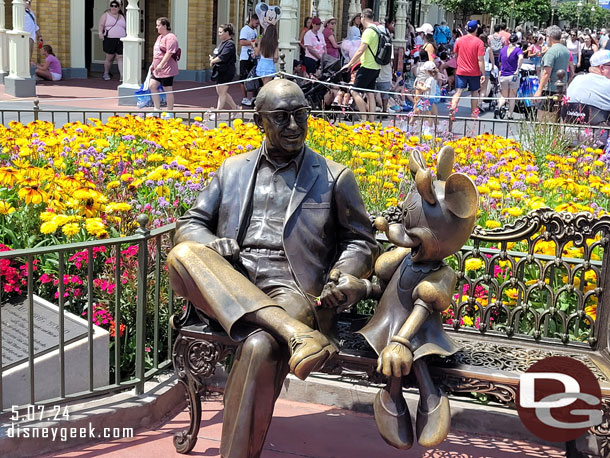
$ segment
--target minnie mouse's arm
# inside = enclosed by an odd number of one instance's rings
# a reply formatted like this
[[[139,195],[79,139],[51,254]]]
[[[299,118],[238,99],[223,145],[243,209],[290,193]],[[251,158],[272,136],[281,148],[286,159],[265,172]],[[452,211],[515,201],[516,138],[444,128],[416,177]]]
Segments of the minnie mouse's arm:
[[[450,304],[451,298],[455,288],[456,280],[455,272],[450,267],[446,266],[437,271],[433,272],[415,287],[412,297],[414,304],[413,310],[396,335],[391,338],[391,343],[382,350],[378,359],[377,371],[385,375],[398,377],[409,374],[412,366],[414,349],[410,341],[434,312],[439,313],[446,309]]]

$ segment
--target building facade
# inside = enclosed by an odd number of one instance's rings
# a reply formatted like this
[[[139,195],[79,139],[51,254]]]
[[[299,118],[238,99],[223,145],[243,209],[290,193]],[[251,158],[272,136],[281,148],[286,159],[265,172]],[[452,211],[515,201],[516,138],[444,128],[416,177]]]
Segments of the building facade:
[[[168,17],[182,49],[182,57],[179,63],[180,73],[178,80],[208,81],[210,73],[208,56],[216,46],[218,25],[229,22],[233,24],[237,33],[247,20],[259,0],[120,0],[126,12],[129,36],[125,40],[125,64],[130,68],[125,76],[125,85],[130,87],[140,83],[152,59],[152,49],[156,36],[155,22],[158,17]],[[105,58],[97,30],[99,18],[109,6],[110,0],[32,0],[31,9],[35,13],[45,43],[52,46],[64,69],[64,77],[86,77],[90,72],[100,72]],[[380,18],[386,17],[396,22],[396,40],[398,47],[404,40],[407,20],[416,25],[425,22],[440,22],[441,11],[428,0],[268,0],[267,4],[280,6],[282,10],[279,30],[281,51],[286,55],[287,68],[291,70],[293,58],[298,56],[298,35],[306,16],[319,16],[323,20],[333,16],[339,18],[335,35],[340,39],[345,35],[350,16],[370,6]],[[22,53],[13,51],[28,42],[23,33],[23,22],[12,20],[16,10],[19,16],[26,14],[24,0],[0,0],[0,75],[27,79],[22,68],[30,67]],[[16,47],[11,44],[16,41],[22,44]],[[37,54],[33,60],[41,59]]]

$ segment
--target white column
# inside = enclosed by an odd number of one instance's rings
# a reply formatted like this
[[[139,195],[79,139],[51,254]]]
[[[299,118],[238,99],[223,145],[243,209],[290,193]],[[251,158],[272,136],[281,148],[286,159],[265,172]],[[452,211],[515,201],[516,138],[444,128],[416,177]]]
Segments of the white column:
[[[35,96],[35,80],[31,78],[30,71],[29,46],[30,34],[24,31],[25,14],[25,5],[24,0],[13,0],[12,4],[13,24],[13,29],[7,32],[9,43],[9,74],[5,79],[5,92],[16,97],[28,97]]]
[[[317,9],[318,13],[318,17],[323,21],[333,16],[334,12],[334,0],[319,0]]]
[[[128,4],[126,8],[126,31],[127,35],[121,39],[123,43],[123,83],[118,88],[118,96],[131,95],[140,87],[142,79],[141,71],[143,50],[142,48],[144,40],[139,38],[140,26],[140,11],[138,5],[138,0],[128,0]],[[118,105],[136,105],[135,98],[118,99]]]
[[[431,7],[430,3],[424,0],[422,0],[421,7],[421,18],[420,22],[423,23],[427,22],[432,24],[436,23],[436,20],[431,20],[430,17],[430,7]]]
[[[178,68],[186,70],[187,66],[188,33],[188,0],[172,0],[171,5],[171,25],[172,31],[178,39],[180,48],[184,51],[181,58],[178,62]],[[230,5],[228,3],[226,9],[226,13],[228,17]]]
[[[359,0],[349,0],[348,15],[350,20],[355,14],[361,13],[361,1]]]
[[[407,10],[407,0],[397,0],[397,6],[395,22],[395,38],[393,41],[396,47],[405,47],[406,41],[406,32]]]
[[[86,0],[70,0],[70,75],[72,77],[87,77],[85,61],[85,33],[87,32],[83,26],[85,22],[85,14]]]
[[[385,18],[387,14],[387,7],[388,1],[386,0],[380,0],[379,7],[379,15],[378,19],[380,22],[385,19]]]
[[[5,19],[5,4],[4,0],[0,0],[0,83],[3,83],[4,77],[8,75],[9,71],[9,58],[7,32],[5,28],[6,24]]]
[[[298,57],[298,52],[299,16],[299,4],[298,0],[281,0],[280,5],[282,13],[279,23],[279,47],[280,53],[285,53],[285,68],[287,73],[292,73],[293,67],[293,60]]]

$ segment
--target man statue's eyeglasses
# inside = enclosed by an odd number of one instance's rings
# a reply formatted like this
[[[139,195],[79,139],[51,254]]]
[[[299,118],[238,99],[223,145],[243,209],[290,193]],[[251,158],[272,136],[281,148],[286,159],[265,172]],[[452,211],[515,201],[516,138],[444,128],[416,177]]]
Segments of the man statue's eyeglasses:
[[[259,111],[257,113],[265,114],[269,115],[269,117],[276,125],[281,126],[287,126],[290,122],[290,117],[293,116],[296,123],[301,123],[306,122],[309,116],[310,112],[310,107],[303,107],[291,111],[285,110]]]

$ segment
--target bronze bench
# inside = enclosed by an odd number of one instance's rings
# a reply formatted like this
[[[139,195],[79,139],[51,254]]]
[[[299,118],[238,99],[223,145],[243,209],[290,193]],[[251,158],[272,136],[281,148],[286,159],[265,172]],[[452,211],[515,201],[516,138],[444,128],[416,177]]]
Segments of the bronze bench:
[[[451,336],[461,344],[463,350],[448,358],[438,358],[431,362],[432,372],[447,393],[482,393],[503,404],[514,404],[520,375],[535,362],[550,356],[569,356],[583,362],[598,377],[602,390],[603,423],[589,431],[597,437],[600,456],[610,456],[610,331],[608,325],[610,310],[610,256],[607,252],[610,241],[610,217],[593,218],[589,213],[558,213],[548,209],[538,209],[521,218],[513,224],[491,230],[475,229],[467,246],[450,260],[458,274],[457,297],[447,312],[454,315],[451,325],[445,324]],[[195,445],[201,417],[201,395],[217,364],[235,351],[237,345],[216,324],[208,322],[189,304],[182,315],[172,317],[172,325],[178,332],[173,354],[175,372],[186,388],[191,420],[189,428],[173,437],[178,453],[188,453]],[[340,345],[339,354],[325,365],[322,372],[380,382],[384,377],[375,372],[377,356],[361,336],[355,333],[368,318],[355,312],[339,314],[335,331]],[[555,255],[537,254],[541,249],[555,246]],[[571,443],[568,447],[568,456],[580,456]],[[592,317],[592,304],[596,304],[596,319]],[[473,270],[466,268],[471,264],[480,268]],[[462,321],[468,322],[477,326],[464,326]]]

